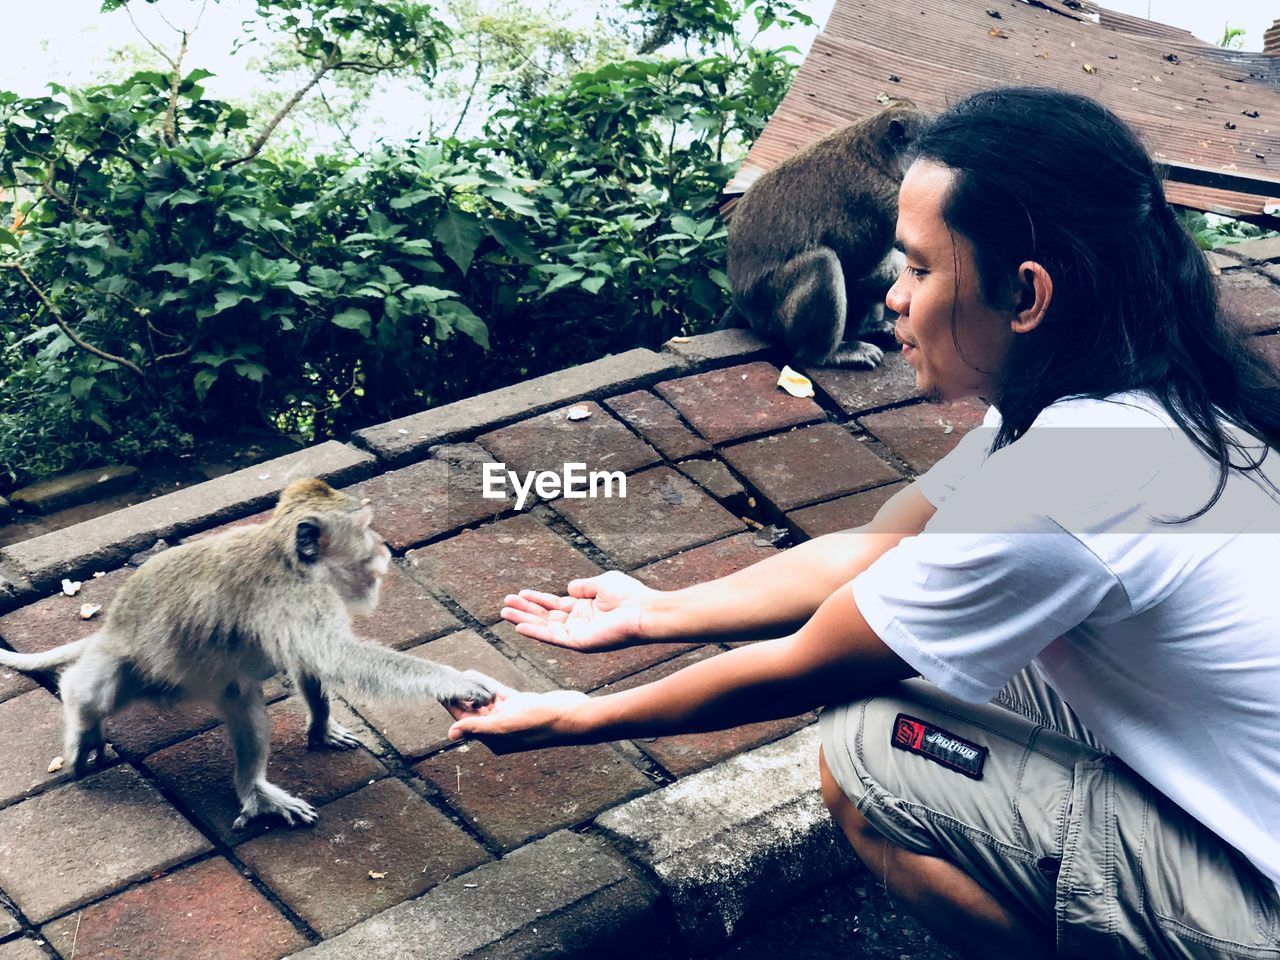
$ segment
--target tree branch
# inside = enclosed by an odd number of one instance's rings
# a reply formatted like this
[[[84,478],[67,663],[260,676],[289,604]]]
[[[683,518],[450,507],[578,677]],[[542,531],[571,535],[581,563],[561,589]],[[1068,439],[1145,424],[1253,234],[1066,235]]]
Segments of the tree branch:
[[[189,35],[186,31],[181,31],[182,41],[176,60],[170,61],[173,67],[171,81],[169,101],[163,123],[163,136],[167,144],[171,147],[176,146],[177,142],[176,131],[176,116],[181,78],[181,65],[187,51]]]
[[[305,85],[293,94],[269,122],[251,146],[247,154],[236,159],[225,162],[222,167],[227,169],[250,160],[258,155],[274,131],[301,99],[337,64],[332,61],[325,61],[319,67]]]
[[[0,267],[16,270],[22,277],[48,311],[64,334],[77,346],[87,352],[128,369],[146,383],[147,379],[144,371],[134,363],[125,358],[111,354],[84,341],[66,322],[61,314],[27,272],[20,264],[13,262],[0,264]]]

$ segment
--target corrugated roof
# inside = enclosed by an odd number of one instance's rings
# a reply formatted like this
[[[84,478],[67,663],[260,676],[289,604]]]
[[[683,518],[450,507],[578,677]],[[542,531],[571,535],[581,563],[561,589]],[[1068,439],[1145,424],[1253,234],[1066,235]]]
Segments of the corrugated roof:
[[[1139,131],[1156,159],[1171,167],[1166,192],[1173,203],[1258,219],[1268,201],[1280,203],[1280,57],[1211,47],[1185,31],[1105,10],[1078,0],[837,0],[828,23],[811,48],[790,89],[725,193],[740,194],[764,171],[834,129],[876,111],[883,96],[906,96],[931,113],[975,90],[1002,85],[1041,85],[1088,94],[1107,105]],[[1224,183],[1215,173],[1235,178]]]

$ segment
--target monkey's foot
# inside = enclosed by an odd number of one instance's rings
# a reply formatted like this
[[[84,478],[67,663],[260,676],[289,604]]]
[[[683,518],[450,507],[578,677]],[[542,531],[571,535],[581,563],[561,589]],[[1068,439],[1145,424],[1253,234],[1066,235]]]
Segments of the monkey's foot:
[[[318,818],[316,810],[308,803],[267,781],[263,780],[257,782],[248,798],[243,801],[241,812],[233,824],[233,830],[242,830],[250,821],[259,817],[274,815],[281,817],[289,826],[314,824]]]
[[[349,731],[341,725],[330,719],[325,729],[308,731],[308,749],[314,750],[321,749],[348,750],[362,746],[361,742]]]
[[[873,344],[860,341],[855,341],[842,346],[823,364],[823,366],[870,370],[875,368],[883,361],[884,351]]]
[[[442,702],[451,703],[468,708],[486,705],[492,702],[497,692],[496,681],[475,670],[469,670],[460,674],[455,685],[440,698]]]

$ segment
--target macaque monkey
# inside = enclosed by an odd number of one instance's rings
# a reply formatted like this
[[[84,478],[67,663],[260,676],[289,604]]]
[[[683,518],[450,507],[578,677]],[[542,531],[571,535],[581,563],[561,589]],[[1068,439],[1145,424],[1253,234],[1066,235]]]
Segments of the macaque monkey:
[[[270,729],[261,682],[283,669],[303,693],[310,715],[308,742],[311,748],[351,749],[360,743],[330,716],[325,686],[368,697],[425,697],[458,704],[488,704],[494,695],[487,677],[396,652],[353,636],[349,615],[374,609],[391,552],[372,526],[369,505],[337,491],[318,479],[303,479],[285,489],[269,521],[177,547],[152,557],[123,585],[108,609],[101,631],[44,653],[18,654],[0,650],[0,664],[27,671],[62,670],[59,687],[64,707],[66,759],[78,777],[104,753],[103,720],[140,696],[166,695],[211,702],[224,720],[234,755],[234,786],[241,805],[236,830],[255,817],[276,814],[290,824],[316,822],[313,806],[266,780]]]
[[[884,319],[884,296],[906,261],[893,247],[898,193],[908,149],[923,126],[926,118],[909,100],[895,100],[879,112],[825,137],[761,176],[732,209],[728,224],[726,266],[734,304],[724,326],[739,318],[768,340],[784,345],[795,362],[871,370],[883,359],[883,350],[867,338],[893,345],[892,324]]]

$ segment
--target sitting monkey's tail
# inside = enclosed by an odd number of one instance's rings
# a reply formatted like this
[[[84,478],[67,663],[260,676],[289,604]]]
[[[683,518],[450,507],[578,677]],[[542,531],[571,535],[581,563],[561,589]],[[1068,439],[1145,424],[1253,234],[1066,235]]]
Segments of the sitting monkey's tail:
[[[27,672],[52,671],[71,664],[78,659],[92,638],[88,637],[39,653],[25,654],[0,649],[0,665]]]

